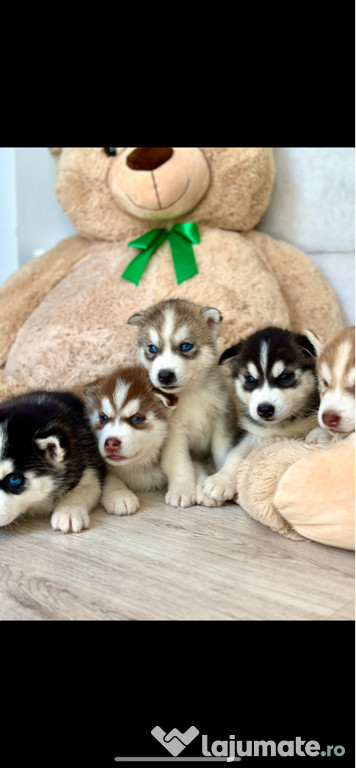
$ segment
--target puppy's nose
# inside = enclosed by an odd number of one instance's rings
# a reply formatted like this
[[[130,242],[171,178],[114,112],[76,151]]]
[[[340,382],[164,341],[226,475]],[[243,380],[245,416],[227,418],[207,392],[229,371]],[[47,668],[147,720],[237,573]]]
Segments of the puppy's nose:
[[[270,419],[273,417],[275,410],[274,406],[268,403],[261,403],[257,408],[257,412],[260,417],[266,420]]]
[[[169,369],[163,369],[159,371],[158,375],[158,379],[161,384],[165,386],[166,386],[173,384],[176,380],[175,372]]]
[[[120,447],[121,445],[121,441],[114,437],[109,437],[105,442],[105,449],[108,453],[112,453],[117,451]]]
[[[126,163],[131,170],[140,171],[153,171],[168,161],[173,154],[173,148],[155,148],[157,147],[144,148],[138,147],[130,153],[126,159]]]
[[[322,420],[326,426],[331,428],[335,428],[339,425],[340,419],[340,415],[335,412],[331,411],[327,411],[322,414]]]

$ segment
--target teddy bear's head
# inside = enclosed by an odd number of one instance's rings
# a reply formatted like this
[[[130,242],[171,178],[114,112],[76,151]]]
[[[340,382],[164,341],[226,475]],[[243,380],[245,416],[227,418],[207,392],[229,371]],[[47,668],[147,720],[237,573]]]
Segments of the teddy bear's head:
[[[212,226],[235,231],[247,231],[256,225],[266,210],[270,198],[274,176],[274,158],[271,148],[191,148],[153,147],[117,148],[51,148],[52,154],[58,158],[56,191],[59,202],[78,232],[89,239],[116,240],[140,234],[143,229],[149,229],[143,220],[154,226],[162,226],[162,222],[178,223],[192,220]]]

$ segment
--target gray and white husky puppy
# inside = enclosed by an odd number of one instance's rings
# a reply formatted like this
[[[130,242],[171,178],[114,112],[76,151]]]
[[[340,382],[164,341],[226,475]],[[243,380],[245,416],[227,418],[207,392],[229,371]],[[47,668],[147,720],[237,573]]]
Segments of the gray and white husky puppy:
[[[162,465],[168,480],[166,502],[176,507],[188,507],[195,503],[216,507],[216,502],[205,494],[202,487],[207,475],[201,462],[211,456],[216,470],[220,469],[228,452],[236,439],[238,427],[233,391],[227,378],[218,365],[217,339],[223,317],[217,308],[204,307],[183,299],[168,299],[130,317],[128,323],[138,327],[137,340],[138,360],[148,371],[152,383],[161,390],[178,395],[178,402],[171,419],[170,431],[162,453]]]

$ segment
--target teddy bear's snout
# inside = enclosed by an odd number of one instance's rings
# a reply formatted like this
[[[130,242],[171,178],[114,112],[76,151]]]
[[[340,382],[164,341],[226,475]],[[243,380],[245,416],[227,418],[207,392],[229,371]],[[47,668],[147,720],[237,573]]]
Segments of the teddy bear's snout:
[[[130,169],[136,171],[152,171],[158,168],[169,160],[173,154],[173,149],[167,147],[163,148],[153,147],[144,148],[138,147],[127,156],[126,161],[127,164]]]
[[[107,180],[110,192],[116,204],[125,211],[139,218],[151,220],[165,220],[179,217],[193,210],[208,189],[210,178],[209,166],[203,152],[198,148],[146,147],[128,147],[115,158],[108,169]]]

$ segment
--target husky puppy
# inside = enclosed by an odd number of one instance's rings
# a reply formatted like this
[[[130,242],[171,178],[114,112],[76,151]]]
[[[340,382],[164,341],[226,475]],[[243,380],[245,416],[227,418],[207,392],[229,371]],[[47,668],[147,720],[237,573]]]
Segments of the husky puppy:
[[[315,368],[316,349],[306,336],[276,327],[268,327],[258,331],[227,350],[220,357],[219,364],[232,363],[232,376],[237,397],[242,407],[241,426],[245,433],[239,443],[230,452],[222,469],[205,481],[204,490],[215,499],[221,502],[227,498],[234,498],[236,494],[236,478],[238,465],[244,457],[265,438],[304,438],[317,422],[317,411],[319,403],[318,386]]]
[[[105,466],[100,456],[85,413],[83,403],[74,395],[64,392],[37,391],[14,397],[0,403],[0,526],[7,525],[23,515],[43,515],[52,513],[51,522],[53,528],[66,532],[70,531],[77,532],[89,527],[89,512],[99,501],[104,476]]]
[[[147,369],[152,383],[163,391],[178,394],[179,400],[172,418],[171,427],[162,455],[162,465],[168,480],[166,502],[176,507],[187,507],[197,503],[215,507],[215,502],[203,493],[202,484],[206,476],[203,465],[198,463],[212,456],[216,468],[220,468],[236,436],[237,422],[233,394],[230,390],[228,380],[218,365],[218,354],[216,344],[222,318],[221,312],[217,308],[203,307],[184,299],[168,299],[130,317],[128,323],[138,327],[137,340],[139,362]]]
[[[318,415],[319,426],[309,434],[306,440],[309,443],[327,442],[332,439],[340,439],[355,431],[355,326],[344,329],[327,342],[309,330],[304,331],[317,351],[317,372],[319,384],[320,404]]]
[[[167,481],[160,462],[162,446],[168,434],[170,414],[177,404],[177,397],[171,393],[165,393],[153,386],[145,368],[137,365],[119,367],[109,375],[85,387],[84,394],[88,416],[97,440],[99,450],[106,463],[107,470],[103,494],[101,501],[107,512],[119,515],[127,515],[135,513],[139,506],[139,501],[134,492],[164,488]]]

